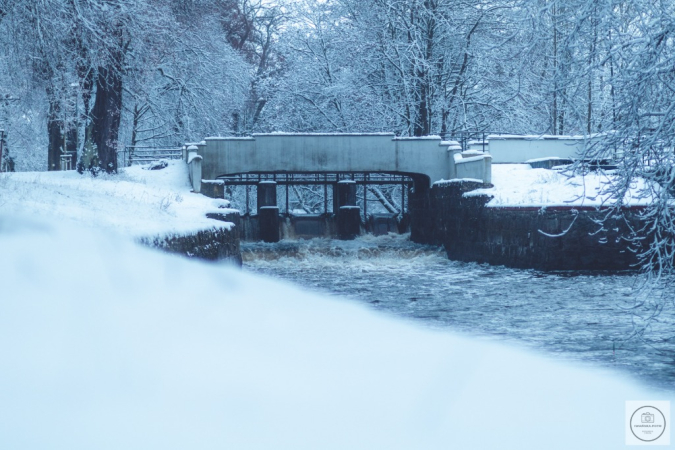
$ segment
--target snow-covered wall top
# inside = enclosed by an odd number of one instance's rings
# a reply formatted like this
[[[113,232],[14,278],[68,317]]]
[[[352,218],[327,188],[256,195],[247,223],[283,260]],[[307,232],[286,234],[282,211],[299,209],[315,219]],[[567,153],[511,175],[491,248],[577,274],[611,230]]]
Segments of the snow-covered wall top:
[[[573,135],[545,135],[547,134],[539,135],[513,135],[499,134],[497,135],[488,135],[487,140],[513,139],[518,140],[583,140],[593,136]],[[481,142],[479,141],[470,141],[473,142]]]
[[[271,133],[252,133],[253,138],[261,136],[390,136],[394,138],[395,134],[391,132],[369,133],[331,133],[327,132],[321,133],[301,133],[299,132],[297,133],[276,131]]]
[[[576,158],[581,157],[589,139],[581,136],[521,135],[490,135],[488,138],[489,142],[488,147],[493,159],[493,163],[523,163],[529,160],[553,157],[566,158]]]

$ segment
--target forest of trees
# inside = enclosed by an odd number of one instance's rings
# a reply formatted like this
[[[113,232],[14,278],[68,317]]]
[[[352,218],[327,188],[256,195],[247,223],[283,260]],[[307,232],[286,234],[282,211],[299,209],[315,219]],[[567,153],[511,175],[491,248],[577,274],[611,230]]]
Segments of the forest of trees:
[[[675,258],[675,175],[673,153],[675,138],[675,0],[0,0],[0,128],[5,130],[16,170],[59,170],[63,152],[77,152],[80,170],[117,172],[116,152],[127,146],[176,146],[212,135],[244,135],[256,132],[393,132],[401,136],[439,135],[452,139],[471,132],[597,135],[588,156],[618,161],[618,168],[608,187],[615,193],[612,215],[620,211],[625,193],[638,176],[651,182],[645,195],[655,199],[643,216],[643,261],[655,278],[672,272]]]
[[[0,0],[0,127],[7,131],[17,170],[57,170],[62,152],[77,151],[82,165],[116,171],[115,152],[126,145],[177,145],[212,135],[240,135],[255,132],[367,132],[392,131],[402,136],[439,135],[450,138],[469,132],[580,134],[609,132],[611,146],[671,146],[673,130],[675,8],[671,0],[191,0]]]

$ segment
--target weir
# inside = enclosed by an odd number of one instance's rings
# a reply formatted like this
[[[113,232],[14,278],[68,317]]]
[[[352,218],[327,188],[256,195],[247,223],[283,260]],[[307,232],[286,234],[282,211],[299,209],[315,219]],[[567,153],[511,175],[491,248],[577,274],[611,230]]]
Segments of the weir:
[[[365,232],[381,233],[410,231],[410,241],[445,246],[449,258],[547,270],[629,270],[634,267],[636,248],[630,247],[626,238],[631,227],[622,223],[636,223],[641,206],[635,211],[626,211],[621,223],[607,222],[609,231],[600,236],[596,225],[606,212],[589,208],[511,207],[506,209],[488,206],[490,196],[464,196],[465,192],[491,185],[491,156],[478,150],[462,151],[457,143],[436,138],[400,139],[387,134],[369,135],[275,135],[240,138],[211,138],[197,145],[186,146],[184,151],[194,191],[217,197],[233,197],[231,189],[243,185],[246,189],[245,200],[233,206],[244,212],[240,229],[241,240],[263,240],[274,243],[282,238],[307,237],[333,237],[351,239]],[[543,159],[560,161],[561,148],[571,147],[565,139],[549,139],[545,137],[535,143],[555,142],[556,148],[510,145],[501,156],[518,159],[545,154]],[[318,204],[299,212],[289,201],[289,188],[318,186],[323,195]],[[378,185],[399,185],[400,204],[380,191],[375,200],[388,208],[386,213],[377,211],[369,193],[376,194]],[[509,143],[531,141],[530,136],[519,139],[508,137]],[[499,151],[499,140],[494,138],[488,145]],[[254,208],[249,207],[252,196],[256,199]],[[531,164],[539,164],[543,158],[536,158]]]
[[[184,156],[190,167],[190,177],[194,191],[221,198],[227,193],[231,196],[235,187],[244,186],[245,196],[243,211],[243,239],[261,240],[275,242],[284,237],[308,234],[351,239],[367,231],[379,233],[410,231],[415,235],[415,226],[429,207],[429,190],[432,182],[459,178],[473,178],[490,184],[490,154],[467,157],[461,155],[461,149],[456,142],[442,141],[440,137],[398,138],[392,133],[354,134],[274,134],[255,134],[249,137],[206,138],[202,143],[185,145]],[[291,206],[289,188],[297,198],[299,186],[306,190],[309,185],[322,197],[323,211],[316,204],[309,208],[303,206],[303,214]],[[392,198],[392,189],[382,190],[384,186],[395,187],[397,199]],[[251,208],[250,201],[255,196],[255,208]]]
[[[415,193],[411,191],[416,181],[412,176],[401,174],[337,173],[310,174],[280,173],[252,174],[248,173],[224,177],[218,180],[203,183],[202,193],[216,198],[235,197],[239,199],[237,206],[242,212],[242,226],[241,235],[243,240],[274,242],[284,238],[334,237],[342,239],[351,239],[365,232],[376,234],[407,232],[410,221],[408,206]],[[309,212],[298,210],[297,187],[309,191],[314,198],[315,209]],[[418,180],[418,185],[422,186],[424,180]],[[382,208],[382,203],[386,204],[388,209]]]

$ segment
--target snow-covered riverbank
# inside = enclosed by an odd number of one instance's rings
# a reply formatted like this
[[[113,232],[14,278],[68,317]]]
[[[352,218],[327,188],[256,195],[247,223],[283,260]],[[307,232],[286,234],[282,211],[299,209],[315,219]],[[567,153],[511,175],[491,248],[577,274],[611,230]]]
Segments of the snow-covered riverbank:
[[[654,392],[616,375],[563,364],[529,352],[460,335],[431,330],[388,317],[347,300],[326,297],[222,265],[200,263],[139,247],[128,236],[201,226],[205,212],[222,204],[190,193],[187,184],[176,189],[180,165],[154,173],[135,168],[118,178],[91,179],[74,174],[12,174],[1,179],[0,221],[0,440],[3,448],[100,449],[385,449],[517,449],[624,448],[626,400],[668,399],[669,393]]]
[[[205,218],[208,212],[229,212],[223,209],[228,202],[208,198],[191,192],[186,165],[181,161],[169,161],[168,167],[160,170],[146,170],[147,166],[135,166],[122,169],[119,175],[100,175],[94,178],[88,174],[81,175],[74,171],[44,172],[0,173],[0,211],[4,213],[15,213],[33,216],[60,223],[78,224],[116,232],[123,235],[135,238],[169,234],[194,232],[216,226],[223,227],[223,222]]]
[[[119,237],[89,229],[59,226],[3,215],[0,224],[0,272],[2,279],[0,314],[0,440],[6,448],[97,449],[183,449],[187,448],[288,449],[458,448],[515,449],[624,448],[624,400],[665,398],[613,375],[556,363],[538,355],[453,334],[424,329],[383,316],[351,302],[307,293],[294,287],[226,267],[201,263],[147,250]]]
[[[594,207],[611,205],[612,199],[609,188],[613,175],[611,171],[605,172],[601,171],[589,172],[584,175],[568,173],[563,171],[538,168],[534,169],[527,164],[492,164],[492,180],[493,188],[476,190],[466,193],[465,196],[484,195],[489,195],[494,198],[486,205],[490,207],[504,207],[580,206]],[[658,186],[654,186],[639,178],[630,188],[624,200],[624,205],[639,206],[648,205],[652,200],[654,190],[658,190]]]

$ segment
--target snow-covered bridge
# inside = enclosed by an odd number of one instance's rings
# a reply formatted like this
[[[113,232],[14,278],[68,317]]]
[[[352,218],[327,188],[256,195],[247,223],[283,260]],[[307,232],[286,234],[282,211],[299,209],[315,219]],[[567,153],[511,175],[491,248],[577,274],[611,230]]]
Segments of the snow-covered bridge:
[[[337,236],[349,238],[359,234],[361,227],[361,207],[357,205],[357,184],[362,185],[361,203],[364,220],[368,220],[368,186],[376,184],[402,185],[399,220],[403,220],[407,187],[415,186],[409,193],[408,210],[425,208],[430,183],[457,178],[472,178],[490,184],[491,158],[488,154],[462,155],[456,142],[443,142],[440,137],[398,138],[392,133],[366,134],[255,134],[250,137],[228,137],[206,138],[202,143],[185,146],[185,157],[190,167],[190,176],[195,192],[200,192],[202,183],[220,179],[224,185],[246,185],[245,217],[249,217],[249,186],[256,186],[256,216],[261,238],[273,242],[279,240],[279,210],[276,185],[286,186],[286,217],[289,213],[289,185],[303,184],[324,186],[324,215],[328,214],[328,186],[332,186],[332,215],[337,221]]]
[[[366,134],[255,134],[250,137],[207,138],[198,148],[197,153],[202,156],[202,179],[212,180],[222,176],[250,173],[277,173],[281,172],[298,173],[401,173],[424,177],[431,182],[458,177],[450,143],[441,141],[440,137],[396,138],[393,133]],[[485,165],[482,161],[475,165],[474,178],[485,179]]]

